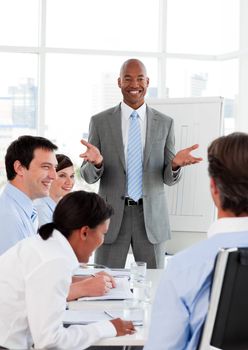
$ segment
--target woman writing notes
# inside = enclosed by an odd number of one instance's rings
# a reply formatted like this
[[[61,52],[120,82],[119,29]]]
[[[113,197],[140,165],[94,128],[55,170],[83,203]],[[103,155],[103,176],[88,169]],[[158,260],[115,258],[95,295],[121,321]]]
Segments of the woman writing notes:
[[[70,158],[63,154],[57,154],[56,157],[58,163],[56,168],[57,178],[52,182],[49,193],[49,196],[38,199],[34,201],[37,210],[39,222],[39,226],[43,225],[52,221],[53,213],[57,203],[67,194],[72,191],[75,181],[75,173],[73,164]],[[103,295],[116,285],[114,280],[111,276],[104,272],[95,274],[96,278],[88,277],[73,277],[67,300],[73,300],[80,297],[91,296],[99,296]]]
[[[76,191],[62,198],[55,209],[52,222],[42,226],[39,230],[39,234],[30,238],[23,240],[0,256],[0,308],[1,312],[0,327],[0,346],[11,349],[29,349],[34,343],[34,348],[41,349],[45,348],[62,349],[84,349],[90,346],[102,338],[118,335],[117,336],[134,333],[134,328],[132,322],[119,319],[94,323],[85,326],[77,325],[64,328],[62,322],[63,314],[66,307],[66,298],[70,287],[73,271],[78,268],[79,262],[86,263],[94,250],[102,244],[109,225],[112,209],[101,197],[94,193],[88,193],[84,191]]]

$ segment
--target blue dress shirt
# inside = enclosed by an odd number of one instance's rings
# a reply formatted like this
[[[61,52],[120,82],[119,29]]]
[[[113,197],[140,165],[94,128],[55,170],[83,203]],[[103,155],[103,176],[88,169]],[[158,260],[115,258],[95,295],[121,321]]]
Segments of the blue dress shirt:
[[[220,248],[237,247],[241,247],[248,246],[248,228],[247,231],[231,233],[220,233],[207,240],[201,242],[188,249],[177,254],[169,260],[168,266],[163,275],[155,298],[151,320],[149,338],[143,350],[190,350],[197,349],[199,343],[203,325],[207,314],[209,302],[210,290],[215,260],[217,254]]]
[[[52,222],[53,213],[56,206],[56,202],[50,197],[49,196],[38,199],[37,198],[34,202],[34,206],[36,207],[38,214],[38,216],[39,226],[45,225],[44,224]]]
[[[33,203],[31,199],[23,192],[12,185],[13,184],[8,183],[3,190],[0,196],[0,221],[1,225],[0,236],[0,254],[4,253],[8,249],[14,245],[19,241],[25,238],[36,234],[37,230],[37,219],[33,222],[31,218],[33,215]]]

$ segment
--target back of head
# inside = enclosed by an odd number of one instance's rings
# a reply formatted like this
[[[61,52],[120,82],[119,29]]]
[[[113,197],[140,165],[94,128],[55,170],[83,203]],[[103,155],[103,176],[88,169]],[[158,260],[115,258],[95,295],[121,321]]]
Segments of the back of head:
[[[31,162],[34,156],[34,151],[41,148],[47,150],[53,151],[57,150],[57,146],[47,139],[42,137],[26,135],[23,136],[21,136],[10,144],[7,150],[5,158],[5,164],[7,176],[7,180],[13,180],[16,175],[14,168],[14,164],[16,160],[19,160],[22,165],[29,170],[30,161]]]
[[[58,163],[56,169],[57,172],[63,169],[73,166],[73,164],[70,158],[67,156],[63,154],[56,154],[56,158]]]
[[[97,194],[92,192],[80,191],[75,191],[66,195],[61,199],[57,205],[53,214],[53,222],[49,224],[44,225],[40,227],[39,232],[40,236],[45,240],[49,238],[52,234],[53,229],[57,229],[59,231],[67,238],[69,237],[74,230],[79,229],[84,226],[89,226],[90,228],[94,228],[106,220],[110,218],[113,213],[112,207],[108,204]]]
[[[223,210],[229,210],[236,216],[246,213],[248,214],[248,134],[235,132],[229,135],[220,137],[212,142],[208,149],[209,174],[214,180],[220,192],[220,203]]]

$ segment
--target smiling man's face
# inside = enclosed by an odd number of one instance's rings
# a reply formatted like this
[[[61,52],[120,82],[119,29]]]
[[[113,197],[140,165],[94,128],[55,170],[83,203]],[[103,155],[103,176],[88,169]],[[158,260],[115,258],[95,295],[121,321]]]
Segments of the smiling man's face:
[[[123,97],[123,101],[133,109],[138,109],[144,102],[144,100],[149,83],[149,79],[146,74],[146,70],[144,66],[140,61],[136,60],[129,60],[121,69],[120,77],[118,79],[118,85],[122,91]]]
[[[28,195],[30,199],[34,200],[35,199],[47,196],[49,195],[49,192],[52,181],[57,177],[56,171],[57,161],[54,151],[39,148],[34,151],[34,156],[30,164],[28,169],[25,167],[20,165],[18,171],[19,174],[22,178],[22,191]]]

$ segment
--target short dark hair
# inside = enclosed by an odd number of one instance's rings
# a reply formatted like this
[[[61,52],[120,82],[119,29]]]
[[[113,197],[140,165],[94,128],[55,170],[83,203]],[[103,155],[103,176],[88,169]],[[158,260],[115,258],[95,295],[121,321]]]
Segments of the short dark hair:
[[[75,191],[66,195],[61,199],[57,205],[53,214],[53,222],[44,225],[39,228],[39,233],[41,237],[45,240],[49,238],[52,234],[54,228],[61,232],[61,234],[68,238],[74,230],[78,229],[84,226],[88,226],[93,229],[103,222],[111,217],[113,213],[112,207],[107,203],[96,193],[83,191]]]
[[[209,174],[215,181],[220,193],[220,203],[223,210],[229,210],[237,216],[243,213],[248,213],[248,134],[239,132],[237,132],[224,136],[220,137],[212,142],[208,149],[208,160],[209,164],[208,168]]]
[[[68,167],[73,166],[73,164],[70,158],[67,156],[63,154],[56,154],[56,158],[58,163],[56,169],[57,172]]]
[[[16,175],[14,168],[14,161],[19,160],[22,165],[27,169],[29,169],[29,166],[34,156],[34,151],[41,148],[48,150],[53,151],[57,150],[57,146],[47,139],[42,137],[36,136],[25,135],[21,136],[10,144],[7,150],[5,158],[5,164],[7,176],[7,180],[13,180]]]

